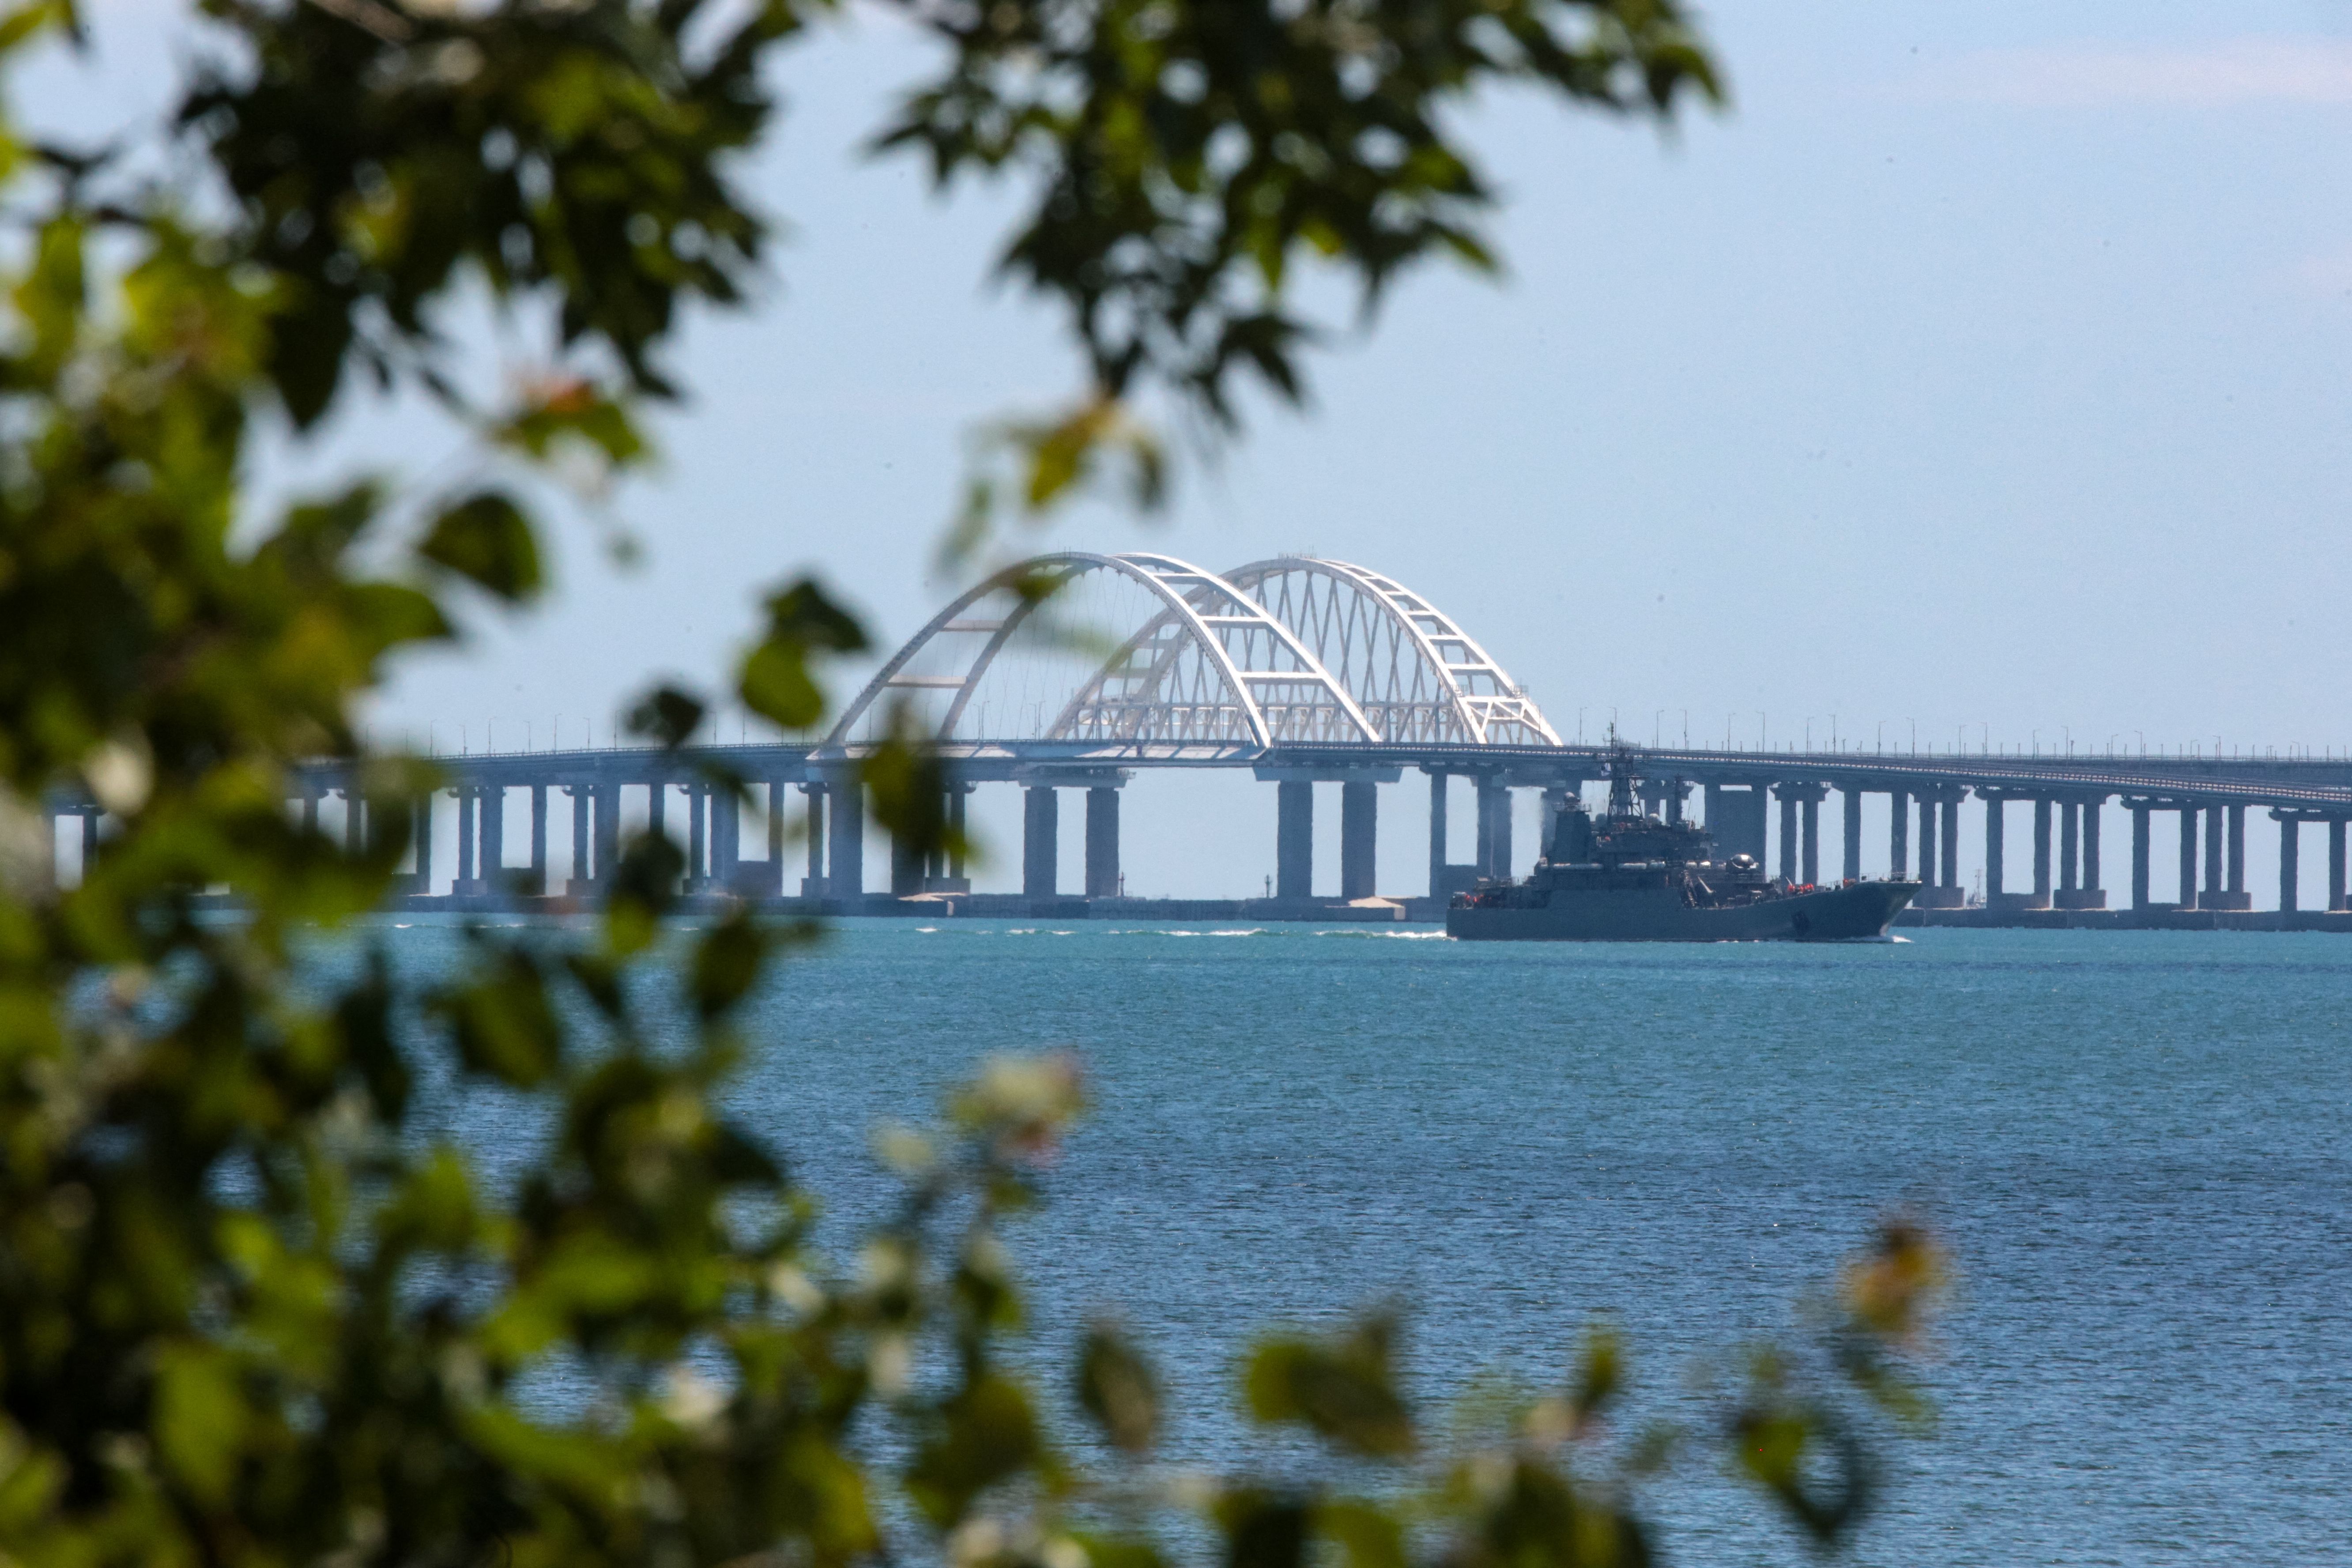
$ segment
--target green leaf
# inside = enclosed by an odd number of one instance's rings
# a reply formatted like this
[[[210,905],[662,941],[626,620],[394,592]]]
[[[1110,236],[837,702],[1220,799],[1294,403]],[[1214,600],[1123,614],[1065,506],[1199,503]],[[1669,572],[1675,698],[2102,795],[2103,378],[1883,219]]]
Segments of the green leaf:
[[[703,722],[707,710],[702,701],[671,685],[664,684],[638,700],[629,710],[625,722],[632,733],[649,739],[665,748],[674,750],[687,742]]]
[[[1393,1317],[1382,1314],[1366,1318],[1341,1335],[1328,1339],[1277,1337],[1259,1344],[1244,1372],[1245,1394],[1252,1416],[1265,1424],[1302,1424],[1340,1449],[1366,1458],[1398,1458],[1412,1453],[1417,1441],[1411,1413],[1395,1387],[1391,1358],[1397,1326]]]
[[[1160,1394],[1156,1373],[1141,1352],[1110,1324],[1097,1323],[1090,1329],[1080,1349],[1077,1384],[1079,1404],[1115,1447],[1133,1457],[1149,1452],[1157,1438],[1160,1419]]]
[[[826,656],[863,651],[868,646],[865,632],[856,618],[835,604],[814,582],[803,579],[771,597],[766,604],[767,627],[761,639],[744,658],[739,677],[738,693],[750,710],[788,730],[806,730],[824,717],[826,703],[814,671]]]
[[[747,911],[739,910],[708,931],[697,945],[693,961],[692,987],[698,1013],[708,1021],[733,1008],[756,983],[771,944]]]
[[[417,551],[422,557],[464,577],[490,593],[512,603],[534,598],[544,584],[533,527],[517,503],[498,491],[481,491],[442,511]]]
[[[555,1071],[564,1050],[564,1032],[547,994],[544,979],[532,957],[517,948],[480,943],[483,973],[444,994],[439,1008],[451,1025],[461,1058],[467,1068],[522,1089],[543,1083]]]

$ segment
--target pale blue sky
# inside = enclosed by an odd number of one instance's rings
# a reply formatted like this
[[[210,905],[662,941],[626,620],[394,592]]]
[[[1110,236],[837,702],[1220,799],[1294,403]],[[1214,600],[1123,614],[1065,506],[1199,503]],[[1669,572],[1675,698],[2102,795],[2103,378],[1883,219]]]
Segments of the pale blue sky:
[[[1066,521],[1055,545],[1160,548],[1213,568],[1298,548],[1378,566],[1453,609],[1569,731],[1617,713],[1633,736],[1741,733],[1853,735],[2055,742],[2352,744],[2341,679],[2352,437],[2352,11],[2338,4],[1742,4],[1709,9],[1736,101],[1671,141],[1519,100],[1488,106],[1475,127],[1511,204],[1498,228],[1511,273],[1499,286],[1434,270],[1397,290],[1374,334],[1318,358],[1309,415],[1264,411],[1215,473],[1186,472],[1172,515],[1149,527],[1108,510]],[[936,203],[911,165],[856,157],[915,47],[869,16],[786,63],[790,114],[751,184],[790,226],[772,296],[753,315],[697,324],[677,361],[698,398],[665,426],[666,470],[622,499],[649,561],[618,574],[588,547],[566,549],[557,604],[402,675],[383,721],[542,742],[551,716],[604,721],[650,668],[715,680],[762,584],[814,566],[897,641],[945,595],[926,570],[974,422],[1053,403],[1075,378],[1052,316],[984,285],[1009,208],[982,197]],[[1273,859],[1270,788],[1146,779],[1127,802],[1129,885],[1136,892],[1252,892]],[[1417,782],[1383,793],[1382,884],[1418,891],[1423,795]],[[137,94],[88,80],[35,97],[87,114]],[[1008,797],[982,816],[1001,832],[1018,822]],[[394,447],[431,439],[403,419]]]

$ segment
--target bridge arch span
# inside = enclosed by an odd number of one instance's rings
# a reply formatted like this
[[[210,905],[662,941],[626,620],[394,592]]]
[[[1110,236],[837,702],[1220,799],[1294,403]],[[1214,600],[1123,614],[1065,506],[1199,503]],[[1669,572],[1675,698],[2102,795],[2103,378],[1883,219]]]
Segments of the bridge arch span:
[[[1223,579],[1172,556],[1146,552],[1112,554],[1065,552],[1018,562],[958,595],[887,661],[844,712],[824,743],[833,748],[878,740],[898,707],[913,710],[918,727],[936,742],[1021,741],[1160,743],[1208,742],[1263,747],[1284,742],[1347,743],[1381,739],[1344,685],[1326,671],[1296,632]],[[1087,616],[1045,616],[1087,581],[1126,589],[1112,612],[1126,618],[1107,627],[1088,625]],[[1105,629],[1117,645],[1087,671],[1071,655]]]
[[[1258,561],[1223,574],[1223,579],[1288,628],[1349,692],[1371,725],[1391,743],[1563,744],[1538,706],[1455,621],[1395,579],[1349,563],[1296,554]]]

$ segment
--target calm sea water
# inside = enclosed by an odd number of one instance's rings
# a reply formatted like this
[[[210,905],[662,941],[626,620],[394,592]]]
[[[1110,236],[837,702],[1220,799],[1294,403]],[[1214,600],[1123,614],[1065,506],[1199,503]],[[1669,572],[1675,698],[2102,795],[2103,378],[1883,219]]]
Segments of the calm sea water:
[[[2325,935],[1917,931],[1908,942],[1827,948],[1462,945],[1421,929],[1053,925],[848,921],[761,999],[740,1109],[825,1197],[839,1237],[884,1200],[866,1147],[877,1121],[922,1120],[940,1091],[989,1052],[1071,1047],[1087,1062],[1097,1107],[1052,1179],[1052,1205],[1019,1233],[1045,1357],[1093,1310],[1115,1310],[1154,1347],[1181,1393],[1180,1451],[1213,1463],[1249,1440],[1228,1415],[1234,1360],[1253,1325],[1323,1321],[1358,1303],[1409,1300],[1413,1364],[1433,1392],[1480,1367],[1549,1377],[1597,1313],[1622,1325],[1647,1409],[1689,1415],[1693,1362],[1791,1326],[1790,1304],[1896,1203],[1927,1212],[1958,1255],[1962,1285],[1931,1375],[1942,1414],[1933,1436],[1895,1447],[1893,1489],[1859,1556],[1879,1563],[2352,1563],[2352,944]],[[1760,1510],[1702,1466],[1654,1495],[1671,1562],[1798,1562],[1802,1555]],[[413,926],[399,940],[426,967],[454,944],[449,931]]]

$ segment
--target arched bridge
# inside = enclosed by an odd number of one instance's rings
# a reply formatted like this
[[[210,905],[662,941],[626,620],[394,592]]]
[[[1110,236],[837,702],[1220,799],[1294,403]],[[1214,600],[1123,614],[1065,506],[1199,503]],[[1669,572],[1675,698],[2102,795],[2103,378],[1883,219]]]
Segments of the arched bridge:
[[[934,747],[945,766],[952,819],[976,786],[1009,783],[1024,788],[1024,890],[1034,898],[1058,895],[1057,802],[1065,790],[1086,792],[1085,895],[1119,893],[1120,788],[1141,768],[1246,767],[1276,787],[1276,897],[1305,902],[1315,889],[1312,819],[1318,784],[1339,785],[1341,897],[1371,895],[1380,790],[1412,769],[1429,776],[1429,894],[1525,868],[1512,843],[1511,792],[1526,788],[1557,802],[1606,773],[1602,747],[1564,742],[1538,704],[1462,622],[1397,580],[1349,562],[1286,554],[1213,573],[1163,552],[1063,552],[1018,563],[956,596],[881,667],[820,742],[441,757],[457,804],[456,865],[435,869],[429,800],[413,895],[465,899],[593,894],[615,861],[625,789],[635,819],[666,833],[682,804],[690,885],[770,897],[795,893],[856,909],[869,893],[861,761],[886,734],[912,733]],[[2327,907],[2352,923],[2346,886],[2352,761],[2333,757],[2021,754],[1987,748],[1919,752],[1642,749],[1642,797],[1667,816],[1699,810],[1722,852],[1753,852],[1790,880],[1863,876],[1862,798],[1889,796],[1885,853],[1869,869],[1920,877],[1925,908],[1964,902],[1957,845],[1963,800],[1983,806],[1984,890],[1991,909],[2104,909],[2100,827],[2112,802],[2130,813],[2131,904],[2138,911],[2245,910],[2245,813],[2252,807],[2279,824],[2280,910],[2295,912],[2302,826],[2326,825]],[[303,815],[358,839],[369,815],[337,766],[321,765],[304,783]],[[926,864],[894,847],[887,886],[898,894],[968,889],[960,864]],[[763,797],[767,855],[744,854],[741,801],[704,781],[714,760]],[[1470,780],[1477,798],[1472,861],[1448,861],[1447,798],[1453,779]],[[2005,888],[2009,806],[2031,808],[2032,890]],[[2175,898],[2153,900],[2151,817],[2174,816]],[[529,791],[529,868],[509,866],[504,846],[510,792]],[[805,796],[805,875],[789,876],[785,850],[793,795]],[[1822,845],[1822,804],[1840,795],[1839,849]],[[51,814],[81,816],[85,844],[97,836],[95,804],[58,801]],[[568,835],[569,881],[555,873]]]
[[[1274,557],[1215,574],[1163,553],[1064,553],[1021,562],[960,595],[895,654],[845,710],[824,748],[845,756],[898,726],[971,759],[1011,751],[1038,761],[1061,747],[1068,760],[1154,763],[1232,763],[1288,745],[1560,746],[1560,739],[1535,704],[1454,619],[1392,579],[1349,563],[1301,556]]]

